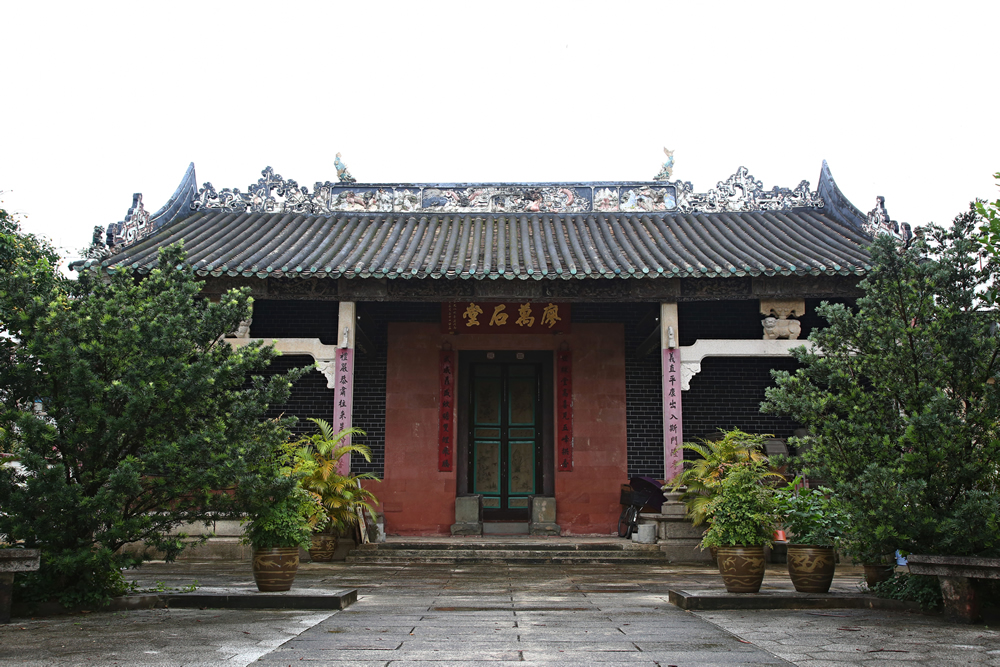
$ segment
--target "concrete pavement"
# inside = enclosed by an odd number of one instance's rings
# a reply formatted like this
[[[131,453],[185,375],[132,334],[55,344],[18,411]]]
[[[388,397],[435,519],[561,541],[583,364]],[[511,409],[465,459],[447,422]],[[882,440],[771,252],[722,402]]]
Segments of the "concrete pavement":
[[[668,565],[440,565],[362,566],[338,563],[302,566],[294,591],[358,589],[358,601],[342,611],[164,609],[90,613],[48,618],[14,618],[12,624],[0,627],[0,664],[23,665],[393,665],[473,665],[518,662],[529,664],[670,665],[864,665],[891,664],[1000,666],[1000,633],[988,626],[961,626],[938,617],[911,613],[861,610],[809,610],[684,612],[666,601],[670,588],[704,589],[722,585],[717,572],[707,567]],[[180,588],[198,580],[198,593],[237,590],[252,596],[248,563],[150,563],[134,573],[141,587],[152,589]],[[834,590],[854,590],[861,578],[860,569],[840,567]],[[771,566],[764,590],[791,588],[782,566]]]

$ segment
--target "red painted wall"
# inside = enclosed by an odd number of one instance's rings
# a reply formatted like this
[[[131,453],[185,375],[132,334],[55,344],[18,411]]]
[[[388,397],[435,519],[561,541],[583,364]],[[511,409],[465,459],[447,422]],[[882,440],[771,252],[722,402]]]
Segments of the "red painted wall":
[[[456,473],[437,472],[438,354],[443,342],[450,342],[454,350],[555,350],[565,340],[573,351],[574,417],[574,472],[555,472],[557,519],[564,534],[608,534],[615,531],[619,512],[619,487],[627,478],[624,343],[624,327],[620,324],[574,324],[569,335],[442,335],[438,324],[390,323],[388,331],[385,462],[385,480],[377,486],[388,534],[423,535],[449,534],[454,520]]]

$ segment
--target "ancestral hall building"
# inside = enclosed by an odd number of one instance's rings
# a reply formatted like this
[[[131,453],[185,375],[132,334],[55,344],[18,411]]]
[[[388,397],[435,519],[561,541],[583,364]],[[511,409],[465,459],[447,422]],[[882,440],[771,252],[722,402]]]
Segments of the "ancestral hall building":
[[[351,460],[352,469],[374,472],[384,480],[377,489],[389,534],[428,535],[496,530],[573,534],[609,534],[617,524],[620,485],[631,475],[670,478],[682,459],[677,444],[732,427],[787,438],[798,425],[758,411],[772,369],[795,367],[787,352],[820,323],[814,309],[821,301],[851,300],[870,262],[866,247],[876,232],[908,237],[910,227],[890,221],[880,197],[874,210],[864,215],[842,195],[824,161],[815,192],[805,180],[794,190],[764,187],[743,169],[703,194],[686,181],[472,184],[356,184],[338,161],[340,181],[317,183],[312,191],[267,169],[247,191],[197,186],[193,164],[166,206],[150,215],[137,194],[124,221],[101,230],[84,264],[143,275],[155,265],[158,248],[182,240],[209,299],[237,286],[249,286],[255,299],[253,318],[233,334],[233,344],[264,338],[283,352],[276,369],[316,364],[316,369],[294,387],[290,402],[274,411],[363,428],[373,461]],[[531,510],[547,507],[547,521]]]

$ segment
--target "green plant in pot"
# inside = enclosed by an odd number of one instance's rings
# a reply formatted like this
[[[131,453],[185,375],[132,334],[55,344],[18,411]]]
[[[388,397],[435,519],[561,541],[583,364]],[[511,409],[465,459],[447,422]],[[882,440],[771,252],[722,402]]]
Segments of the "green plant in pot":
[[[301,487],[319,498],[323,509],[322,517],[314,524],[309,551],[312,561],[325,562],[332,560],[336,551],[338,536],[360,523],[362,514],[374,516],[377,500],[373,493],[361,485],[360,480],[365,479],[378,481],[377,477],[369,473],[351,474],[338,473],[338,463],[342,458],[356,452],[370,462],[371,456],[369,448],[363,445],[344,442],[350,436],[365,435],[364,431],[354,428],[336,432],[325,420],[312,418],[319,431],[294,443],[299,449],[299,454],[305,461],[305,475],[298,481]]]
[[[765,482],[773,474],[764,462],[748,461],[727,466],[718,486],[718,494],[705,508],[707,521],[711,524],[704,534],[701,544],[702,549],[716,547],[719,568],[728,591],[735,593],[755,593],[759,591],[766,565],[763,548],[770,543],[777,519],[774,492]]]
[[[790,576],[796,591],[808,593],[825,593],[829,591],[835,571],[836,559],[835,548],[847,525],[848,518],[830,489],[824,487],[814,488],[805,488],[801,478],[797,476],[793,481],[775,493],[775,498],[778,514],[788,536],[787,561]]]
[[[750,434],[736,428],[724,432],[719,440],[704,439],[696,443],[683,443],[683,449],[694,452],[700,457],[696,461],[684,461],[685,469],[665,485],[664,489],[671,487],[671,491],[676,492],[683,487],[684,491],[680,499],[686,505],[687,517],[695,527],[705,522],[707,517],[707,507],[719,495],[721,482],[727,469],[736,464],[753,462],[766,463],[767,458],[764,452],[764,442],[770,435]],[[768,471],[766,476],[781,478],[779,474]]]
[[[254,474],[241,481],[235,492],[238,505],[245,513],[243,542],[253,546],[252,568],[257,587],[261,592],[286,591],[290,589],[298,568],[300,547],[308,547],[314,525],[323,520],[324,512],[319,497],[300,486],[299,481],[303,474],[303,461],[296,447],[287,442],[253,465]]]

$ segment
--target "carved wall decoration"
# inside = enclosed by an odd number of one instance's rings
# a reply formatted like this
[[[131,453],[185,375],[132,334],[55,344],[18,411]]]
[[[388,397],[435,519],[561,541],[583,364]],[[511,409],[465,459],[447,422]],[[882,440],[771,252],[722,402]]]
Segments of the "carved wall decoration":
[[[845,296],[843,297],[859,296],[863,293],[856,287],[861,277],[853,276],[785,276],[753,277],[753,294],[762,299],[769,297],[790,297],[813,298]]]
[[[460,296],[472,296],[474,292],[474,286],[471,281],[461,280],[427,279],[423,280],[388,280],[387,293],[389,297],[437,297]]]
[[[541,290],[544,296],[549,297],[609,299],[615,299],[627,297],[630,293],[629,284],[625,281],[620,281],[585,279],[587,280],[574,280],[552,281],[542,283]]]
[[[681,278],[681,293],[683,297],[724,298],[748,296],[752,293],[752,279],[748,277],[730,277],[720,280],[710,280],[694,278]]]
[[[335,280],[327,278],[294,279],[268,278],[266,285],[266,293],[268,297],[276,297],[292,299],[314,299],[318,297],[329,297],[337,295],[337,284]]]
[[[672,300],[680,295],[681,290],[680,279],[660,277],[658,278],[637,280],[633,282],[633,286],[632,293],[635,297],[653,300],[658,300],[663,299]]]

